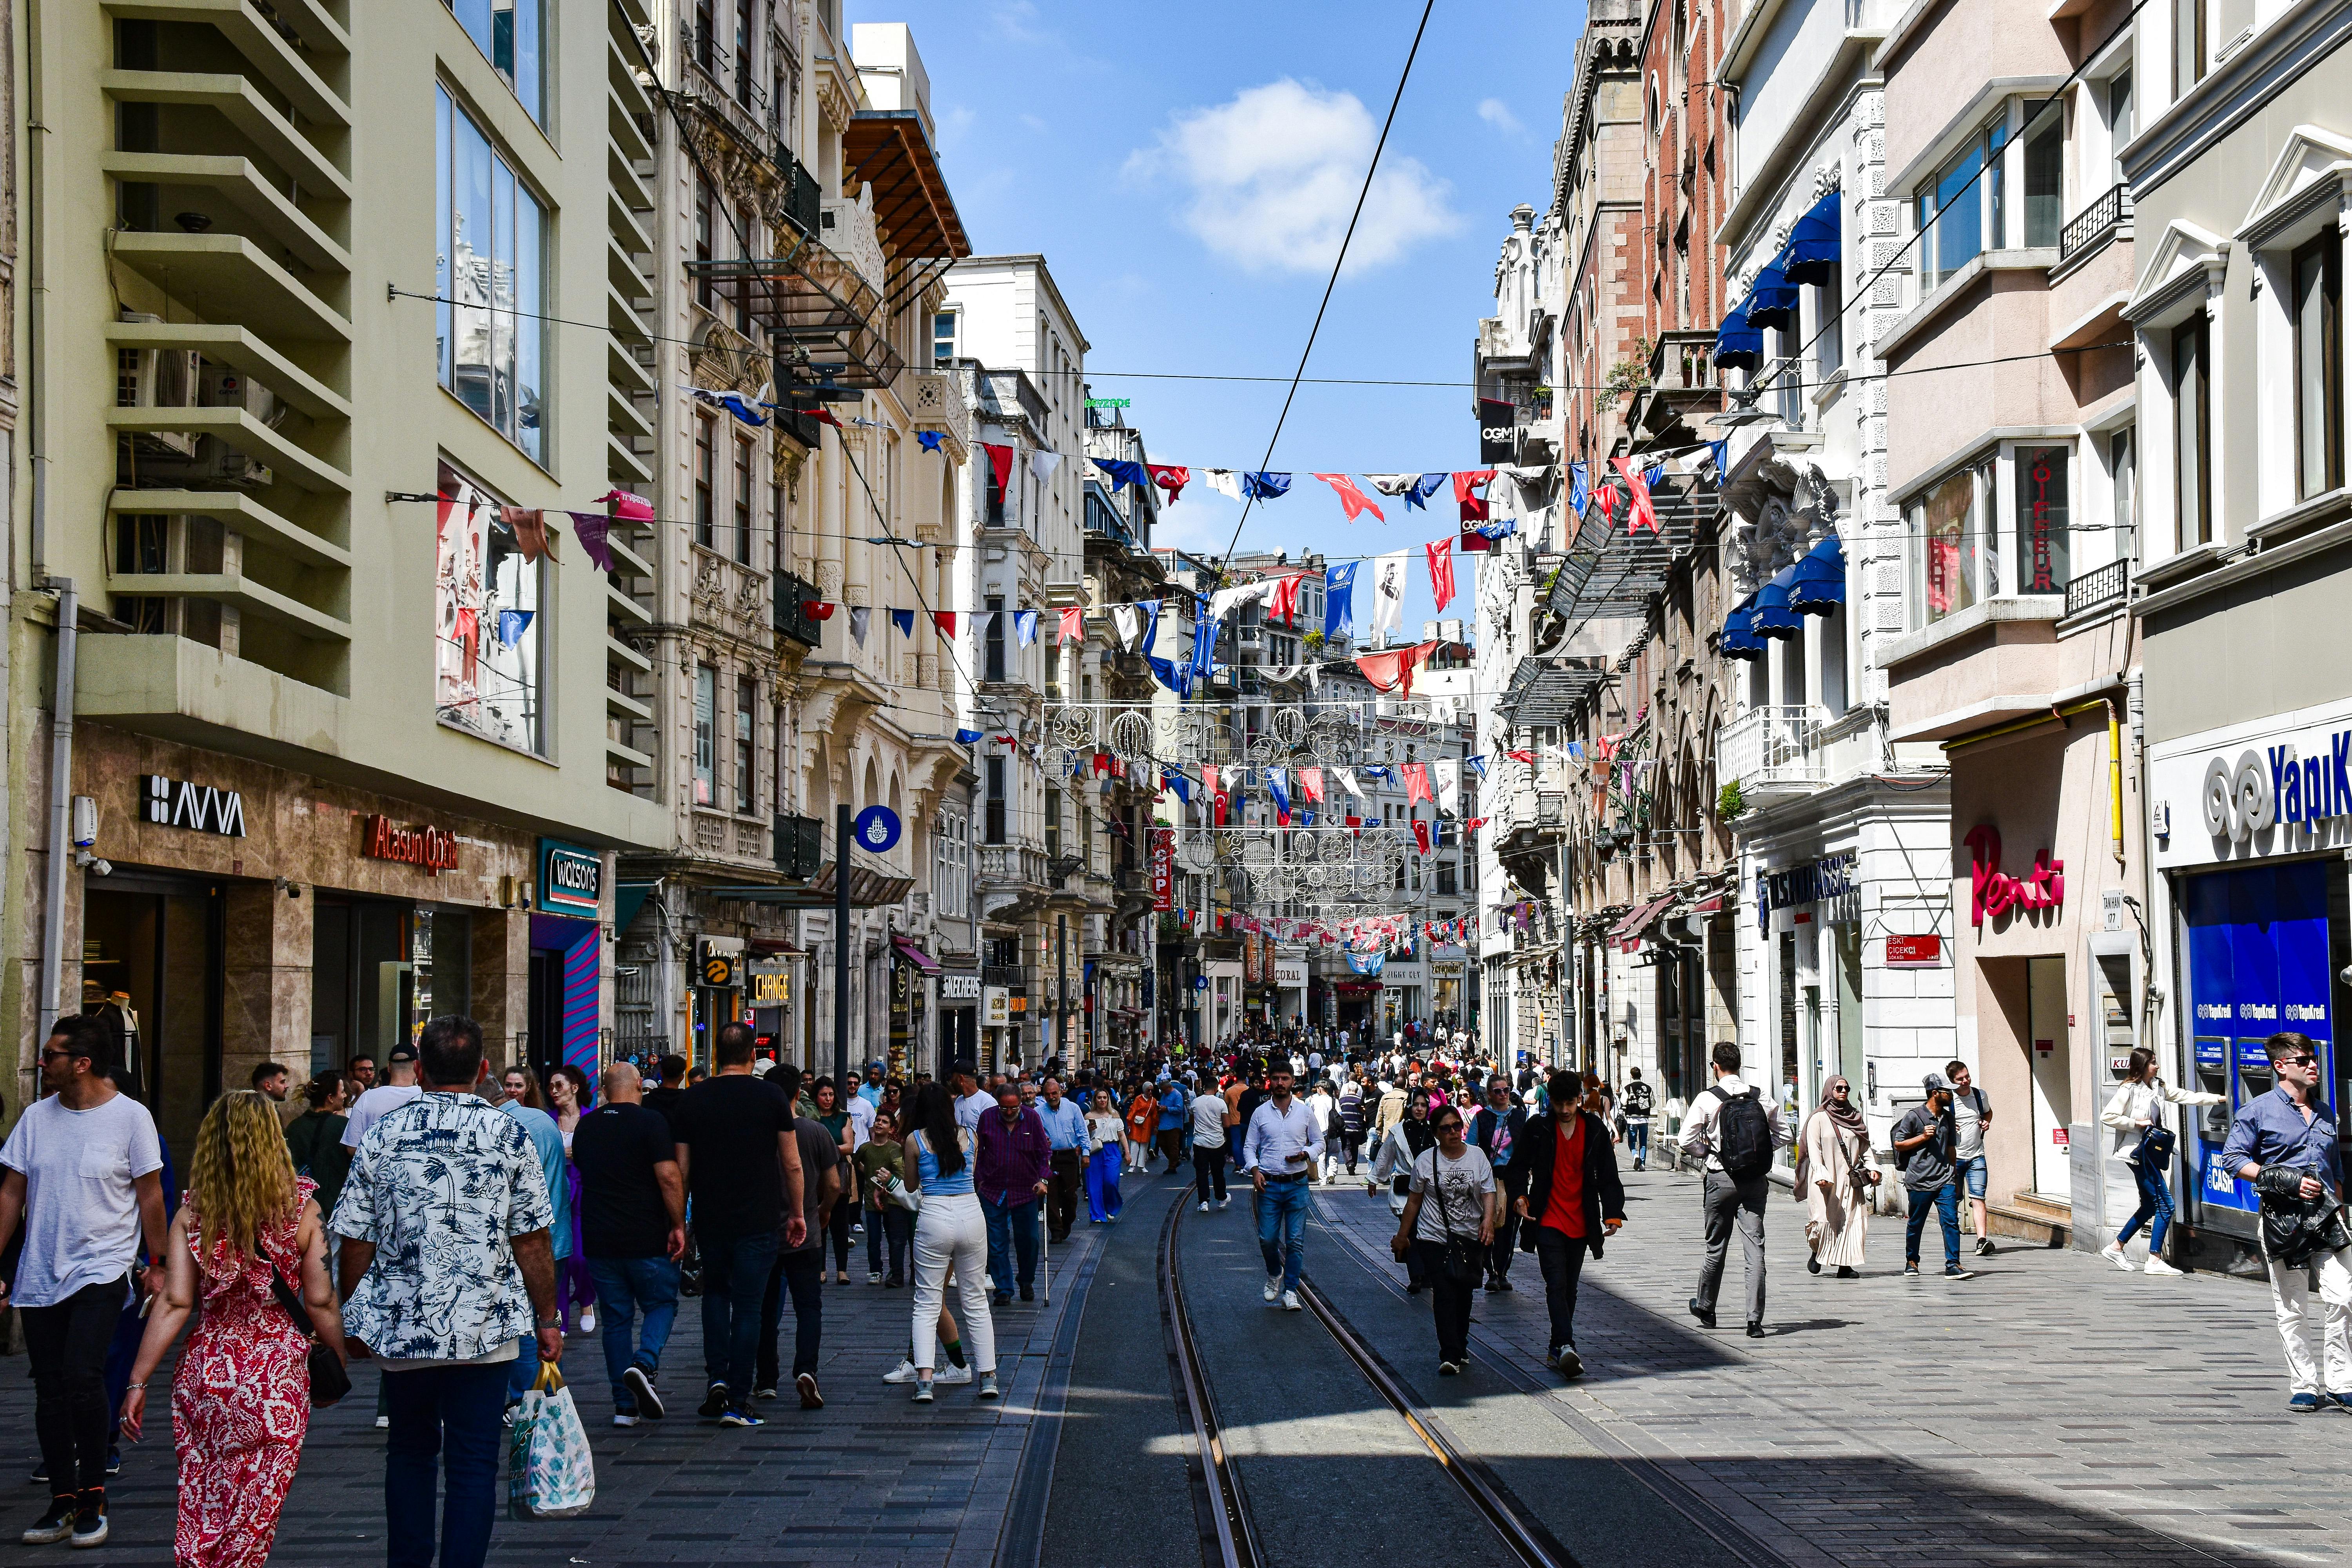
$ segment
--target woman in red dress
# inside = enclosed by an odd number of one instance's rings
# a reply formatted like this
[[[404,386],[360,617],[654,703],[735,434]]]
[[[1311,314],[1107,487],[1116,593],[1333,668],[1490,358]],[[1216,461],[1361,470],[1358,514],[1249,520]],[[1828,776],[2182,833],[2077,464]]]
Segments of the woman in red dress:
[[[186,1193],[171,1230],[165,1293],[152,1310],[122,1407],[121,1430],[136,1442],[144,1425],[146,1384],[198,1303],[197,1326],[176,1366],[173,1386],[173,1435],[180,1466],[174,1559],[180,1568],[261,1568],[270,1554],[280,1513],[298,1465],[309,1418],[308,1342],[271,1288],[273,1273],[299,1290],[311,1327],[341,1355],[343,1333],[325,1262],[324,1225],[309,1179],[296,1177],[274,1110],[261,1094],[240,1090],[215,1102],[201,1124]]]

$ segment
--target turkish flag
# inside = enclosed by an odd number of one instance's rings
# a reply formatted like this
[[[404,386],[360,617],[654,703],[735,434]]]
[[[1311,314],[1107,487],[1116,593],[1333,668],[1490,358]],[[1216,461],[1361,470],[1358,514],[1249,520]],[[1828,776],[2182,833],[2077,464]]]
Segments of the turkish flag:
[[[1318,473],[1312,476],[1331,486],[1343,507],[1347,521],[1352,522],[1368,510],[1378,521],[1385,521],[1384,512],[1363,494],[1351,477],[1343,473]]]
[[[1267,613],[1268,619],[1288,624],[1296,621],[1299,589],[1306,574],[1297,574],[1276,580],[1274,585]]]
[[[1059,637],[1060,644],[1066,645],[1074,640],[1082,641],[1084,637],[1084,612],[1082,607],[1070,607],[1060,611]]]
[[[1430,854],[1432,848],[1428,822],[1416,818],[1412,824],[1414,837],[1420,852],[1424,855]]]
[[[932,612],[932,618],[940,635],[951,638],[956,635],[958,613],[950,611]]]
[[[1495,475],[1492,469],[1456,471],[1451,477],[1461,521],[1484,521],[1489,519],[1488,502],[1485,497],[1476,493],[1493,480]]]
[[[1428,542],[1425,546],[1436,609],[1442,613],[1455,593],[1451,541],[1443,539]]]
[[[1322,774],[1322,769],[1318,766],[1301,767],[1298,774],[1304,800],[1319,804],[1325,801]]]
[[[1408,796],[1408,805],[1423,802],[1433,803],[1428,768],[1425,763],[1413,763],[1402,764],[1402,773]]]
[[[1180,499],[1181,490],[1190,480],[1189,467],[1146,464],[1155,484],[1167,492],[1168,499],[1171,503]]]
[[[1648,486],[1638,470],[1632,467],[1628,458],[1621,456],[1611,458],[1612,464],[1625,479],[1631,499],[1628,530],[1629,535],[1639,531],[1645,526],[1654,534],[1661,532]]]

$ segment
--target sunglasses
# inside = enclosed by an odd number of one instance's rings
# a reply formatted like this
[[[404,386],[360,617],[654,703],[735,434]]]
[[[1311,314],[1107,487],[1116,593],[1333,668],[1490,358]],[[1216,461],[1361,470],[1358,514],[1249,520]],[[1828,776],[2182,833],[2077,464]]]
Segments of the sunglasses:
[[[1434,1130],[1441,1133],[1450,1131],[1459,1131],[1465,1126],[1461,1120],[1453,1118],[1439,1121],[1434,1125]]]
[[[2308,1053],[2280,1058],[2280,1065],[2294,1065],[2299,1066],[2315,1064],[2315,1056]]]

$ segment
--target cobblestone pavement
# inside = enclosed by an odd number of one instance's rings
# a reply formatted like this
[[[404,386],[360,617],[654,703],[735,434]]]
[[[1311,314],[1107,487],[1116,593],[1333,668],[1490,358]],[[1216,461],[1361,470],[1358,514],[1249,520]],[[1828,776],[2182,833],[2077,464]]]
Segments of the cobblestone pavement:
[[[970,1386],[945,1390],[933,1406],[912,1406],[908,1390],[878,1381],[907,1352],[912,1292],[866,1286],[862,1237],[848,1286],[827,1285],[821,1379],[826,1407],[804,1412],[791,1394],[761,1406],[767,1426],[743,1432],[697,1420],[703,1364],[698,1301],[683,1301],[660,1381],[671,1415],[632,1429],[613,1428],[611,1394],[596,1336],[575,1336],[562,1363],[596,1452],[598,1493],[590,1513],[562,1521],[497,1521],[491,1563],[549,1567],[721,1564],[729,1568],[891,1568],[994,1563],[1051,1352],[1097,1243],[1083,1220],[1068,1246],[1052,1247],[1050,1298],[995,1314],[1003,1401],[993,1406],[974,1402]],[[373,1426],[377,1372],[358,1363],[353,1396],[315,1416],[272,1562],[289,1564],[362,1564],[383,1560],[383,1435]],[[110,1491],[110,1541],[105,1549],[70,1555],[97,1568],[170,1568],[174,1502],[173,1461],[167,1425],[129,1451]],[[22,1562],[67,1549],[18,1547],[15,1534],[37,1514],[41,1489],[22,1482],[37,1461],[26,1363],[18,1355],[0,1362],[0,1493],[20,1506],[0,1516],[0,1553]],[[789,1367],[793,1323],[787,1305],[781,1340]]]
[[[1481,1295],[1473,1338],[1495,1397],[1538,1396],[1605,1451],[1644,1458],[1791,1564],[2333,1563],[2352,1561],[2352,1415],[2291,1416],[2269,1293],[2257,1282],[2209,1275],[2155,1279],[2079,1252],[2013,1249],[1969,1261],[1975,1279],[1901,1278],[1902,1221],[1875,1221],[1863,1279],[1807,1275],[1801,1208],[1780,1193],[1768,1209],[1768,1338],[1743,1337],[1736,1244],[1724,1286],[1721,1330],[1704,1331],[1686,1313],[1701,1248],[1697,1179],[1685,1174],[1628,1172],[1628,1226],[1585,1273],[1577,1321],[1587,1377],[1563,1387],[1541,1365],[1548,1324],[1535,1258],[1518,1255],[1511,1293]],[[1400,1292],[1402,1274],[1386,1252],[1394,1226],[1382,1194],[1320,1189],[1318,1245],[1340,1241]],[[1395,1343],[1382,1352],[1424,1392],[1433,1387],[1434,1339]]]

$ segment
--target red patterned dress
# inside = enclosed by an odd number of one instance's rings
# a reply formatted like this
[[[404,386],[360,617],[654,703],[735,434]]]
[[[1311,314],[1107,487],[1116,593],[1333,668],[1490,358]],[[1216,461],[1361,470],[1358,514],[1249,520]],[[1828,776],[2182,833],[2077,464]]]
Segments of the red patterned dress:
[[[197,1262],[200,1290],[197,1322],[173,1374],[173,1435],[180,1461],[174,1559],[179,1568],[259,1568],[270,1556],[280,1512],[294,1479],[310,1414],[306,1341],[276,1299],[269,1284],[273,1266],[299,1290],[302,1269],[296,1245],[300,1205],[315,1193],[315,1182],[298,1177],[296,1212],[256,1239],[258,1257],[236,1255],[225,1241],[207,1248],[198,1241],[200,1222],[192,1220],[190,1234]]]

